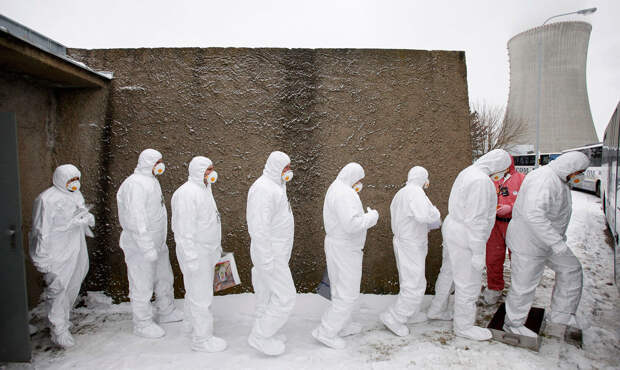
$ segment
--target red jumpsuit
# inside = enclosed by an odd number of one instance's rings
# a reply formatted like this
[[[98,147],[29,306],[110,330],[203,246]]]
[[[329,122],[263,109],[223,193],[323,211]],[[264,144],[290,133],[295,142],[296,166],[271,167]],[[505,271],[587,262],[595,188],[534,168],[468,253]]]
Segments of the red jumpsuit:
[[[498,194],[498,210],[502,205],[506,205],[510,207],[510,213],[497,217],[486,247],[487,285],[488,289],[500,291],[504,289],[503,266],[505,258],[506,248],[505,240],[507,228],[512,215],[512,207],[516,200],[517,195],[525,176],[525,174],[516,171],[514,164],[514,157],[512,163],[509,169],[509,175],[494,183]]]

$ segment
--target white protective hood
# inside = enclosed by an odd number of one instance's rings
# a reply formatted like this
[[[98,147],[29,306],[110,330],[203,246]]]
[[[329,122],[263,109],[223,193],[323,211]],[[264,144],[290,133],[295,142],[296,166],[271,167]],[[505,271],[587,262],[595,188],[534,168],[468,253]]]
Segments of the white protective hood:
[[[580,152],[572,151],[573,152],[568,152],[560,156],[556,159],[548,164],[563,182],[567,182],[567,176],[575,172],[587,169],[589,166],[590,161],[586,155]]]

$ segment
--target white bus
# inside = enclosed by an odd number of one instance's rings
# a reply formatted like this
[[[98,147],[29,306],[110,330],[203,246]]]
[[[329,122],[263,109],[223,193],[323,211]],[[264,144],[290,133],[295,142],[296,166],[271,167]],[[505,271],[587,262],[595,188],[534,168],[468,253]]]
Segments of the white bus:
[[[615,283],[620,292],[620,247],[619,243],[620,227],[620,190],[620,176],[618,176],[620,169],[620,103],[618,103],[604,134],[603,156],[602,167],[603,171],[602,192],[602,203],[607,222],[612,235],[614,246],[614,271]]]
[[[515,155],[513,156],[515,163],[515,167],[517,171],[526,174],[534,169],[535,159],[535,154],[527,154]],[[558,157],[562,153],[541,153],[539,161],[541,166],[547,164]]]
[[[599,196],[601,193],[601,188],[602,170],[601,166],[602,162],[602,158],[603,142],[566,150],[561,153],[565,153],[571,151],[580,151],[589,157],[590,161],[590,165],[584,174],[584,181],[572,187],[592,192]]]

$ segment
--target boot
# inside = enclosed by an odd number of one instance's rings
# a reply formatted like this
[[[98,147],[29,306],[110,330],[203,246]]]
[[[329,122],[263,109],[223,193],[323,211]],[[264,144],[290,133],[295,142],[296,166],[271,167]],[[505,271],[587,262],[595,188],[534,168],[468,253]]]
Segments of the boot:
[[[408,321],[409,324],[415,324],[425,322],[429,320],[426,313],[424,312],[418,312],[418,313],[411,317]]]
[[[312,331],[312,335],[315,339],[323,344],[328,347],[335,349],[342,349],[346,348],[346,343],[343,339],[338,336],[330,337],[326,336],[321,329],[321,326]]]
[[[356,335],[360,333],[361,333],[362,329],[363,328],[361,324],[357,322],[349,322],[346,327],[345,327],[339,332],[339,336],[344,337],[352,335]]]
[[[469,339],[477,341],[484,341],[492,339],[492,334],[490,330],[476,326],[473,326],[464,330],[454,330],[455,335]]]
[[[494,290],[486,288],[483,293],[483,302],[487,305],[493,305],[497,303],[501,297],[502,295],[502,291],[500,290]]]
[[[70,331],[66,330],[58,334],[53,333],[51,338],[52,342],[63,348],[67,348],[71,347],[75,345],[75,342],[73,336],[68,332]]]
[[[160,338],[165,335],[165,331],[158,325],[151,321],[144,325],[139,325],[141,326],[134,325],[134,334],[141,337],[148,338]]]
[[[159,315],[158,319],[158,323],[162,324],[163,323],[168,323],[184,321],[183,320],[184,315],[181,311],[174,308],[171,312],[165,315]]]
[[[529,337],[537,338],[538,336],[537,334],[523,325],[521,326],[514,327],[507,324],[503,324],[503,329],[505,332]]]
[[[256,333],[253,329],[248,339],[249,345],[257,350],[262,353],[269,356],[278,356],[284,353],[285,349],[285,345],[283,342],[276,339],[272,337],[270,338],[266,338],[262,337]]]
[[[211,353],[216,352],[220,352],[224,351],[227,347],[227,342],[223,339],[218,337],[212,336],[212,337],[204,341],[196,343],[192,343],[192,347],[191,347],[193,351],[204,352],[209,352]]]
[[[380,319],[383,324],[392,332],[396,335],[401,337],[409,335],[409,328],[405,325],[397,322],[389,312],[385,312],[380,315]]]

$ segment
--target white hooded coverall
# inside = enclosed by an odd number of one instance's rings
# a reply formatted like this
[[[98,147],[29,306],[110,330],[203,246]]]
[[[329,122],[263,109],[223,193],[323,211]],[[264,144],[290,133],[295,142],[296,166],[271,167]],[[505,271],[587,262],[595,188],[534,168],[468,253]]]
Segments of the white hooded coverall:
[[[52,338],[56,342],[57,337],[62,334],[67,333],[71,325],[69,319],[71,310],[77,298],[81,284],[88,271],[89,263],[85,235],[94,236],[89,228],[95,225],[94,216],[88,212],[82,195],[79,190],[71,192],[66,187],[68,180],[81,176],[80,172],[74,165],[60,165],[53,174],[53,186],[42,192],[34,201],[32,230],[29,236],[30,242],[30,254],[35,267],[41,272],[45,274],[46,287],[44,296],[48,304],[48,317],[51,324]]]
[[[518,327],[524,324],[534,299],[535,291],[541,279],[545,265],[555,271],[555,284],[552,295],[550,321],[567,324],[571,316],[576,312],[582,294],[582,266],[569,248],[559,254],[554,253],[552,247],[566,243],[566,231],[570,220],[572,209],[571,189],[566,179],[568,175],[581,170],[585,170],[589,165],[589,158],[581,152],[567,152],[548,164],[531,172],[526,176],[513,209],[513,215],[507,231],[506,242],[512,253],[511,260],[511,285],[506,301],[506,325],[513,327]]]
[[[176,190],[171,199],[172,217],[171,224],[176,244],[177,257],[183,274],[186,293],[185,298],[185,308],[186,318],[191,322],[193,330],[192,339],[194,343],[201,343],[213,337],[213,319],[210,308],[213,298],[213,290],[214,268],[221,254],[221,227],[220,216],[212,192],[211,184],[205,185],[204,180],[204,175],[208,167],[212,165],[212,161],[206,157],[198,156],[192,159],[189,165],[189,177],[187,182],[182,185]]]
[[[117,202],[119,219],[122,229],[120,240],[120,246],[124,253],[127,266],[129,285],[129,293],[133,314],[134,328],[143,328],[153,323],[153,314],[150,301],[154,291],[156,296],[155,304],[160,316],[168,315],[174,310],[173,295],[173,275],[169,259],[169,251],[166,244],[167,226],[167,212],[159,181],[152,173],[155,163],[162,158],[162,154],[153,149],[146,149],[140,154],[137,166],[133,174],[123,181],[117,193]],[[156,251],[156,260],[151,260],[147,256]]]
[[[397,192],[390,206],[394,249],[399,275],[399,282],[400,290],[395,303],[388,308],[388,312],[392,315],[393,319],[402,324],[406,323],[409,317],[413,316],[418,310],[426,289],[425,268],[425,262],[428,249],[428,236],[429,224],[440,224],[440,214],[437,208],[430,202],[423,189],[424,184],[428,181],[428,171],[422,167],[416,166],[409,171],[407,185]]]
[[[331,184],[326,193],[323,210],[324,225],[326,234],[325,241],[325,248],[327,267],[331,290],[331,305],[323,315],[319,329],[322,335],[329,338],[335,337],[350,321],[352,312],[359,297],[362,269],[363,250],[368,229],[377,224],[378,214],[375,210],[365,213],[359,196],[352,186],[366,176],[362,167],[357,163],[350,163],[341,169],[335,181]]]
[[[286,322],[294,306],[296,298],[296,291],[289,266],[289,262],[292,250],[294,238],[294,218],[287,196],[285,183],[282,179],[282,171],[290,162],[290,158],[285,153],[277,151],[270,153],[262,174],[249,189],[246,214],[251,243],[250,251],[253,264],[252,273],[252,282],[257,300],[256,309],[256,319],[253,330],[257,334],[263,338],[271,338]]]
[[[509,168],[511,161],[509,154],[503,150],[496,149],[480,157],[475,163],[461,171],[457,177],[450,192],[448,214],[442,226],[443,246],[443,259],[441,269],[435,285],[436,293],[428,311],[429,317],[435,314],[447,311],[450,292],[453,282],[455,286],[454,325],[455,332],[464,332],[474,326],[476,313],[476,301],[480,293],[482,272],[485,262],[486,244],[496,219],[497,195],[494,184],[489,176]]]

